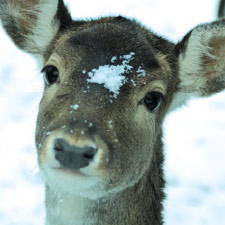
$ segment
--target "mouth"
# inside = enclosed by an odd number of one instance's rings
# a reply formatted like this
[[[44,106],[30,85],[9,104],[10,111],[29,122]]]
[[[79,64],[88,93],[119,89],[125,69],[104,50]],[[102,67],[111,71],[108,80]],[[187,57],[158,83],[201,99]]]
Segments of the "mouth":
[[[58,167],[54,167],[53,169],[58,173],[63,175],[63,174],[72,176],[81,177],[87,177],[87,175],[84,175],[86,174],[80,172],[79,170],[75,170],[66,168]]]

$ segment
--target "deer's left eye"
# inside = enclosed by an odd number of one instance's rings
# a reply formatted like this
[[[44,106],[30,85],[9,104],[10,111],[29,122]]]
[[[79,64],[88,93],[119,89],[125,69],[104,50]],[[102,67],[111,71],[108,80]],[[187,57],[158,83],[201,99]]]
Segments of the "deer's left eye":
[[[58,81],[59,77],[59,72],[57,68],[54,66],[50,65],[45,67],[44,67],[42,71],[41,72],[43,73],[44,79],[47,85],[49,86]]]
[[[158,107],[160,104],[163,98],[163,95],[159,92],[151,92],[147,93],[144,99],[144,103],[145,105],[151,112],[158,108]]]

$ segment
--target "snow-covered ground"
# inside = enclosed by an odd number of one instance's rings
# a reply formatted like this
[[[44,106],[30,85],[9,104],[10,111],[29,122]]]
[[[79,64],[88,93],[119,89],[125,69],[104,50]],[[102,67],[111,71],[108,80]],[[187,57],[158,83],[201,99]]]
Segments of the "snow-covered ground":
[[[165,150],[166,158],[165,167],[166,177],[168,184],[166,189],[167,197],[165,204],[165,225],[225,225],[225,162],[225,92],[207,99],[193,100],[185,107],[169,115],[165,122]],[[0,225],[42,225],[44,220],[44,187],[40,179],[35,176],[37,168],[34,141],[35,120],[42,91],[42,78],[36,65],[32,58],[16,49],[0,27],[0,154]],[[86,18],[120,14],[135,18],[158,33],[176,42],[189,30],[199,23],[211,21],[215,19],[217,0],[191,0],[187,1],[177,0],[97,0],[93,1],[89,0],[67,1],[74,18]]]

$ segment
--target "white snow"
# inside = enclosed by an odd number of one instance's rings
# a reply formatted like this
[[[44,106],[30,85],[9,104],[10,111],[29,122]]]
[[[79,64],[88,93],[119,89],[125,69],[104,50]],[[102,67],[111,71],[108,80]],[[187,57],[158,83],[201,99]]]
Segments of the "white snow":
[[[90,122],[88,126],[89,128],[93,127],[93,123]]]
[[[117,59],[116,55],[115,57],[114,55],[111,60],[112,63],[114,63]]]
[[[145,70],[143,70],[141,66],[140,66],[136,72],[137,72],[137,76],[139,77],[146,76],[146,74]]]
[[[75,110],[78,110],[80,106],[78,105],[80,104],[73,104],[75,105],[71,105],[71,108]]]
[[[225,158],[224,138],[225,130],[225,91],[210,98],[192,101],[184,108],[170,114],[164,124],[165,136],[164,134],[166,161],[165,165],[166,179],[168,184],[166,189],[167,199],[164,204],[165,208],[165,225],[224,225],[225,217],[225,168],[224,164]],[[43,82],[35,63],[30,57],[17,50],[0,28],[0,102],[1,106],[0,115],[0,208],[0,225],[43,225],[45,216],[44,207],[44,185],[34,174],[37,168],[36,152],[34,142],[34,133],[38,104],[42,91]],[[179,39],[194,26],[200,23],[210,21],[215,18],[216,0],[191,0],[187,1],[173,0],[154,0],[150,1],[142,0],[129,0],[124,1],[112,0],[105,1],[101,0],[92,1],[88,0],[78,1],[67,0],[74,17],[99,17],[99,15],[109,15],[113,13],[131,16],[136,18],[155,31],[175,41]],[[115,63],[118,58],[112,58]],[[115,138],[115,142],[120,141]]]
[[[97,69],[93,69],[91,73],[90,71],[88,74],[90,78],[86,80],[90,83],[104,84],[104,87],[108,89],[110,91],[114,93],[114,97],[116,98],[119,93],[119,90],[121,86],[125,83],[126,79],[126,77],[121,74],[124,74],[125,73],[125,69],[123,65],[118,66],[110,65],[104,65],[106,66],[101,66]]]
[[[132,80],[130,80],[134,88],[135,87],[137,86],[134,80],[130,79]]]
[[[109,128],[111,128],[112,130],[113,126],[113,121],[111,120],[108,121]]]
[[[97,69],[94,69],[90,72],[88,72],[89,79],[87,79],[87,82],[92,83],[103,84],[105,88],[107,88],[109,91],[114,93],[113,95],[115,99],[119,93],[120,89],[127,80],[127,79],[123,74],[131,72],[133,67],[128,63],[132,60],[135,53],[131,52],[130,54],[118,57],[123,60],[121,65],[107,65],[101,66]],[[114,61],[118,58],[116,56],[112,57],[111,62],[116,62]]]

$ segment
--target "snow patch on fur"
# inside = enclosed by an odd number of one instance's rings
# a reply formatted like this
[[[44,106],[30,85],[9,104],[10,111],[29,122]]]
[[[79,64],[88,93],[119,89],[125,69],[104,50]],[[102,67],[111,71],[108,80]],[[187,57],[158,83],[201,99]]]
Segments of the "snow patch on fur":
[[[105,88],[106,88],[111,92],[113,92],[113,97],[116,98],[119,93],[120,88],[126,83],[127,79],[123,74],[125,74],[131,72],[133,68],[129,63],[129,62],[135,58],[132,57],[136,54],[132,51],[129,55],[120,56],[120,59],[124,59],[121,65],[107,65],[101,66],[97,69],[94,69],[88,73],[89,79],[87,79],[87,82],[92,83],[103,84]],[[115,55],[111,60],[111,62],[115,62],[117,58]]]

